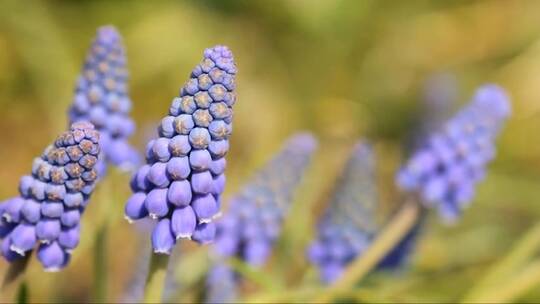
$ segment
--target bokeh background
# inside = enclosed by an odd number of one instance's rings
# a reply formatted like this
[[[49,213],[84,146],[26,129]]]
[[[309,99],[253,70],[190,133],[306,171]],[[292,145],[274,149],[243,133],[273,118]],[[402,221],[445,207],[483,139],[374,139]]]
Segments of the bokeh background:
[[[457,301],[497,263],[513,249],[520,238],[540,219],[540,47],[540,1],[433,1],[319,0],[195,1],[0,1],[0,198],[15,196],[19,177],[29,172],[32,160],[67,124],[66,112],[72,98],[76,78],[97,26],[112,24],[122,33],[127,50],[133,115],[139,129],[132,142],[140,148],[154,135],[156,126],[206,47],[226,43],[234,52],[238,67],[238,97],[227,177],[226,197],[230,197],[280,146],[286,137],[298,130],[310,130],[318,136],[321,146],[297,194],[283,233],[261,283],[248,281],[244,291],[246,299],[256,299],[258,295],[312,287],[318,284],[313,268],[307,264],[303,253],[313,235],[316,218],[326,202],[351,146],[359,139],[368,138],[375,146],[381,222],[389,215],[399,197],[393,175],[405,157],[403,146],[421,111],[421,105],[432,79],[443,80],[447,92],[459,106],[469,99],[476,86],[492,81],[506,88],[512,100],[513,114],[498,142],[498,154],[473,203],[460,222],[450,228],[432,217],[408,268],[398,273],[372,275],[350,295],[352,301]],[[44,273],[34,258],[26,276],[32,301],[91,301],[96,288],[94,264],[105,263],[107,271],[106,294],[111,302],[122,298],[139,262],[149,232],[131,227],[123,218],[123,206],[129,195],[128,175],[113,170],[112,176],[100,185],[83,220],[83,236],[69,268],[57,274]],[[204,272],[207,266],[205,248],[185,243],[177,260],[178,300],[193,301],[200,297]],[[522,292],[516,300],[532,302],[540,300],[540,277],[535,288]],[[0,302],[13,299],[16,285],[1,291]],[[107,255],[95,256],[95,243],[106,243]],[[97,230],[106,220],[108,231],[96,239]],[[0,261],[0,273],[7,269],[7,263]]]

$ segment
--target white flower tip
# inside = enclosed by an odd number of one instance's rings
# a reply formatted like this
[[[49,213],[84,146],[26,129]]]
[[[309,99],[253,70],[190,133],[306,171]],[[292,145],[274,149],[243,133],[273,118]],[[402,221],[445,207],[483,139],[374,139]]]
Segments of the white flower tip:
[[[212,215],[212,220],[215,220],[219,218],[223,215],[221,211],[217,213],[213,216]]]
[[[12,219],[11,215],[7,213],[4,213],[2,216],[2,217],[7,223],[11,223]]]
[[[58,272],[62,269],[60,267],[54,266],[52,267],[50,267],[44,268],[45,273],[46,272]]]
[[[170,249],[154,249],[154,253],[157,254],[161,254],[170,255],[171,251],[170,253]]]
[[[191,236],[193,235],[189,234],[179,234],[176,236],[176,240],[182,239],[186,239],[191,240],[192,237]]]
[[[149,217],[152,219],[156,220],[160,217],[158,215],[153,213],[149,213]]]
[[[209,223],[213,221],[211,220],[214,218],[203,218],[199,220],[199,224]]]
[[[124,215],[124,219],[130,224],[133,224],[134,222],[134,220],[128,216],[126,215]]]
[[[9,249],[14,252],[22,256],[25,256],[25,251],[20,248],[16,247],[15,245],[11,245]]]

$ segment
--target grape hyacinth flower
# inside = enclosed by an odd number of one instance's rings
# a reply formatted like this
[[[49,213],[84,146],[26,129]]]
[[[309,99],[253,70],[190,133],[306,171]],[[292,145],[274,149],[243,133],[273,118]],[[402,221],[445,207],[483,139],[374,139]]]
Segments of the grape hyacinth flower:
[[[8,200],[0,205],[1,222],[0,227],[2,241],[1,252],[6,260],[12,261],[25,255],[38,244],[37,256],[46,271],[57,271],[66,266],[72,250],[76,248],[79,242],[80,232],[80,219],[95,185],[97,174],[95,167],[100,150],[98,142],[99,134],[94,128],[92,124],[87,122],[78,122],[71,125],[70,130],[61,134],[52,145],[46,148],[42,156],[35,159],[33,163],[31,175],[23,176],[20,181],[19,188],[20,196]]]
[[[99,158],[97,169],[100,177],[105,174],[107,162],[126,170],[133,168],[140,160],[137,152],[128,142],[128,138],[135,132],[135,124],[129,116],[132,104],[128,94],[127,80],[128,76],[126,65],[126,57],[121,36],[113,26],[102,26],[97,31],[97,35],[91,46],[83,66],[83,70],[77,82],[73,103],[69,110],[69,117],[71,122],[82,121],[90,121],[100,133],[100,144],[103,153]]]
[[[374,174],[375,168],[374,156],[370,146],[365,143],[358,143],[354,148],[345,168],[344,172],[337,184],[332,198],[318,226],[318,235],[308,249],[308,259],[319,268],[321,280],[328,284],[334,282],[341,274],[348,264],[365,251],[377,231],[378,226],[376,222],[377,197]]]
[[[468,206],[474,195],[475,185],[484,178],[486,165],[495,157],[495,149],[494,142],[504,122],[510,114],[511,110],[505,91],[496,85],[485,85],[477,90],[473,100],[444,125],[442,130],[431,135],[423,147],[417,150],[397,176],[397,184],[402,190],[418,193],[424,206],[438,208],[439,213],[444,220],[451,222],[456,220],[460,215],[462,210]]]
[[[300,181],[303,173],[307,167],[317,144],[315,139],[311,134],[302,133],[294,136],[287,141],[283,150],[276,156],[245,186],[241,192],[232,199],[227,213],[217,224],[217,231],[216,240],[213,249],[217,256],[224,257],[237,256],[252,266],[260,266],[267,260],[273,245],[280,233],[282,223],[291,203],[293,192]]]
[[[227,212],[217,223],[216,239],[212,249],[215,259],[215,263],[207,278],[207,286],[206,301],[210,303],[234,300],[232,290],[222,291],[223,286],[236,286],[236,278],[234,282],[230,281],[237,276],[224,265],[224,258],[235,256],[256,267],[262,265],[270,255],[272,247],[279,235],[283,221],[291,203],[293,193],[309,163],[317,144],[316,140],[311,134],[301,133],[289,138],[281,152],[274,157],[262,170],[257,173],[238,195],[232,198]]]
[[[229,140],[232,130],[232,107],[235,102],[235,81],[236,67],[230,50],[224,46],[217,46],[205,50],[202,62],[194,68],[188,81],[180,91],[180,96],[173,99],[168,115],[163,118],[158,129],[159,138],[150,141],[147,146],[146,157],[147,164],[139,168],[133,176],[131,184],[134,193],[127,202],[125,208],[126,218],[131,221],[149,217],[158,221],[152,233],[152,245],[155,253],[169,254],[178,239],[187,238],[201,244],[210,243],[214,238],[216,228],[213,220],[219,213],[221,194],[224,190],[226,161],[225,156],[229,148]]]

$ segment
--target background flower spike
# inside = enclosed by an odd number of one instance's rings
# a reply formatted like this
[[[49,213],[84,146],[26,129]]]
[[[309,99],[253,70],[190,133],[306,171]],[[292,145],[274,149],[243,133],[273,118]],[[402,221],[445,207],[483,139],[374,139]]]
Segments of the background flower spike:
[[[20,196],[9,200],[0,204],[2,235],[2,255],[10,262],[19,257],[25,256],[38,245],[37,257],[46,271],[58,271],[67,265],[71,252],[78,245],[80,232],[80,216],[83,212],[95,183],[97,176],[95,169],[99,152],[99,134],[91,123],[80,121],[72,124],[70,130],[61,134],[52,145],[46,148],[41,157],[35,159],[31,174],[22,178],[20,184]]]
[[[424,206],[437,208],[441,217],[447,222],[454,222],[473,199],[476,184],[484,179],[486,166],[495,156],[495,147],[494,143],[501,127],[510,114],[510,105],[507,96],[503,89],[495,85],[484,85],[477,90],[474,99],[445,124],[441,130],[430,135],[425,144],[416,151],[396,177],[398,186],[405,191],[418,193]]]
[[[271,252],[273,245],[280,234],[281,226],[291,204],[293,194],[310,162],[312,156],[317,146],[317,140],[309,133],[300,133],[289,138],[280,152],[265,165],[235,197],[231,199],[228,210],[217,222],[216,242],[212,247],[212,252],[216,259],[214,267],[220,270],[211,271],[206,285],[212,285],[205,297],[207,302],[224,301],[228,299],[220,299],[221,287],[230,287],[231,283],[220,282],[219,276],[224,276],[222,280],[229,280],[237,275],[231,275],[229,271],[224,271],[222,258],[237,257],[254,266],[260,266],[266,262]]]
[[[128,116],[132,106],[128,93],[128,76],[125,51],[120,34],[112,25],[98,28],[96,37],[91,45],[84,63],[82,72],[77,81],[73,103],[69,110],[69,117],[71,122],[84,120],[93,123],[101,135],[100,142],[103,154],[99,158],[97,169],[100,176],[105,174],[107,162],[126,170],[132,170],[139,162],[139,156],[137,152],[128,142],[129,137],[135,132],[135,122]]]
[[[125,209],[126,218],[131,221],[148,217],[159,221],[152,236],[154,250],[158,253],[169,254],[177,240],[185,238],[204,245],[214,239],[215,227],[212,221],[219,211],[218,201],[224,188],[224,172],[225,156],[229,148],[228,141],[232,131],[232,108],[235,102],[235,81],[236,69],[231,51],[226,46],[216,46],[205,50],[202,62],[194,68],[187,83],[180,89],[180,96],[173,99],[168,115],[163,118],[158,128],[158,138],[149,142],[146,153],[146,164],[138,169],[133,176],[131,184],[134,194],[127,202]]]
[[[336,185],[334,193],[321,220],[318,225],[316,238],[308,249],[308,259],[318,267],[322,282],[330,283],[336,280],[351,261],[361,254],[368,247],[378,228],[376,216],[378,206],[375,176],[375,159],[371,147],[366,143],[360,142],[355,145],[352,151],[351,156],[347,163],[343,174]]]

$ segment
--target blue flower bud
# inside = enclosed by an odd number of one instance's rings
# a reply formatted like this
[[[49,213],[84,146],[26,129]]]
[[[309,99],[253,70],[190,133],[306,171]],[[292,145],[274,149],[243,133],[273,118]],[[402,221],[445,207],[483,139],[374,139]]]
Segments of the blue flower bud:
[[[197,223],[196,215],[193,209],[189,205],[184,207],[176,208],[172,214],[171,223],[171,227],[176,239],[183,238],[191,238],[195,230]]]
[[[27,224],[23,223],[14,228],[13,232],[9,236],[11,240],[10,250],[11,250],[19,254],[24,256],[26,252],[31,250],[35,245],[37,241],[36,230],[35,225]]]
[[[170,183],[170,182],[167,175],[167,165],[166,163],[156,162],[151,167],[147,177],[150,182],[154,185],[159,188],[163,188],[167,187]]]
[[[167,199],[167,189],[159,189],[157,188],[150,191],[147,195],[145,201],[145,206],[148,211],[150,217],[154,219],[164,217],[168,214],[169,210]]]
[[[216,227],[214,223],[212,222],[207,222],[209,223],[204,223],[198,224],[192,236],[192,239],[201,244],[207,244],[213,241],[215,237],[216,231]]]
[[[65,250],[69,252],[69,251],[74,249],[78,246],[80,239],[80,228],[78,225],[70,228],[62,228],[62,229],[59,235],[58,240],[59,245]]]
[[[175,135],[170,141],[169,145],[169,149],[171,152],[173,156],[183,156],[188,155],[192,148],[189,142],[189,139],[187,135]]]
[[[23,205],[21,209],[21,213],[26,221],[33,224],[37,223],[40,220],[41,216],[41,204],[33,200],[25,200]]]
[[[57,219],[43,219],[37,223],[36,228],[36,235],[40,241],[46,243],[51,242],[57,239],[60,233],[61,229],[60,221]]]
[[[169,176],[174,180],[179,180],[188,178],[188,177],[191,172],[191,170],[188,157],[174,157],[170,159],[170,160],[167,164],[167,165],[166,169]]]
[[[168,190],[167,197],[168,201],[172,204],[179,207],[188,206],[192,201],[192,196],[191,187],[187,179],[182,181],[176,181],[171,184]]]
[[[63,268],[67,264],[69,260],[69,256],[56,241],[51,243],[41,244],[39,247],[37,253],[38,260],[40,261],[43,266],[44,270],[50,272],[54,272],[58,271]]]
[[[125,208],[125,215],[127,220],[131,222],[132,221],[144,218],[148,215],[148,211],[145,206],[146,194],[141,192],[137,192],[130,197],[127,202]]]
[[[59,202],[46,201],[42,203],[41,204],[41,213],[44,217],[55,218],[60,218],[64,211],[64,206],[63,204]]]
[[[61,224],[65,227],[73,227],[79,224],[80,223],[81,211],[78,209],[68,209],[61,215],[60,220]]]
[[[192,206],[198,219],[199,223],[207,223],[212,221],[212,219],[219,211],[215,198],[210,194],[204,195],[198,195],[193,199]]]
[[[172,233],[171,228],[171,221],[167,218],[165,218],[160,220],[154,228],[152,235],[152,244],[155,253],[166,254],[170,254],[172,249],[175,244],[175,238]]]

